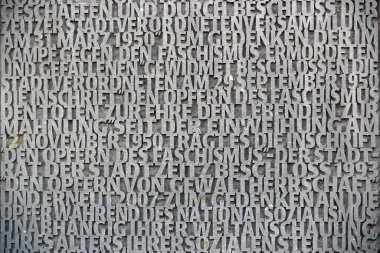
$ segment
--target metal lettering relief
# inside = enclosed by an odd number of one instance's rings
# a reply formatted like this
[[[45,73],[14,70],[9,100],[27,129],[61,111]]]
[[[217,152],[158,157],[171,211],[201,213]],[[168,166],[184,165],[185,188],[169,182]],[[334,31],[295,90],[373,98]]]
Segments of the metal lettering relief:
[[[259,0],[255,1],[213,0],[180,1],[74,0],[1,0],[0,158],[0,252],[318,252],[376,252],[380,248],[379,233],[379,79],[378,0]]]

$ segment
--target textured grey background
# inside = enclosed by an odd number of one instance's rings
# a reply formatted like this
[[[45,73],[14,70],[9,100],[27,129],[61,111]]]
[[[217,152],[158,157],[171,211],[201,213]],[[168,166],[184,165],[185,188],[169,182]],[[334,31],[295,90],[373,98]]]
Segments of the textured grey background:
[[[2,131],[1,136],[3,141],[2,144],[2,151],[9,149],[16,149],[23,148],[23,136],[18,134],[16,139],[15,135],[11,135],[16,133],[3,133]],[[378,236],[377,239],[370,242],[371,250],[361,251],[361,248],[343,251],[341,252],[377,252],[378,248],[380,248],[380,242]],[[114,121],[113,123],[112,118],[107,118],[105,109],[103,112],[101,108],[99,118],[103,118],[110,121],[107,125],[110,131],[115,130],[114,125]],[[227,81],[232,81],[232,85],[238,85],[235,79],[237,74],[234,70],[230,73],[226,73],[223,78]],[[194,193],[200,202],[205,198],[205,202],[209,205],[211,205],[210,199],[210,195],[205,195],[202,193],[196,192]],[[1,175],[3,180],[0,183],[1,191],[4,192],[8,191],[7,187],[6,182],[8,176],[3,174]],[[4,244],[0,244],[0,249],[6,252],[11,248],[16,249],[13,247],[6,244],[8,240],[0,241]],[[21,231],[15,230],[13,238],[17,238],[21,234],[31,235],[32,233],[29,231]],[[375,182],[372,182],[371,185],[373,191],[378,191],[379,187],[379,181]],[[274,149],[263,149],[262,151],[263,155],[274,153]],[[327,243],[326,247],[330,247],[334,244],[334,242],[331,237],[327,238]],[[376,206],[378,207],[374,210],[378,213],[377,217],[379,217],[379,212],[378,203],[368,203],[368,206]],[[373,226],[372,230],[380,234],[380,226],[378,222],[377,225]],[[286,252],[306,252],[304,251],[298,251],[295,247],[291,246]],[[0,232],[7,230],[4,223],[0,223],[1,227],[0,228]],[[259,50],[260,56],[265,58],[265,49]],[[160,35],[158,35],[156,40],[159,45],[162,45],[163,43],[160,39]],[[379,152],[379,147],[380,141],[377,137],[377,146],[375,152]],[[7,162],[3,155],[1,159],[2,165],[2,172],[3,170],[4,162]],[[122,239],[124,248],[125,251],[125,243],[128,244],[128,241],[124,238]],[[370,160],[379,162],[379,158],[373,157]],[[338,9],[340,6],[340,1],[337,1],[335,4]],[[190,235],[195,232],[190,228],[189,229],[188,234]],[[111,160],[115,160],[114,153],[111,152]],[[204,126],[201,126],[202,133],[206,131]],[[263,238],[268,238],[268,234],[262,234]],[[12,140],[17,139],[16,143],[17,144],[12,144]],[[170,144],[167,142],[165,142],[163,147],[168,147],[166,146]],[[81,1],[84,4],[92,2],[90,1]],[[227,249],[223,249],[219,252],[228,252]],[[266,157],[267,161],[273,161],[273,159]],[[324,248],[319,250],[321,251],[326,252],[328,251]],[[42,118],[42,114],[38,114],[37,118]],[[165,201],[161,201],[160,205],[165,205]],[[5,220],[4,216],[1,216],[1,222]],[[176,236],[186,239],[186,238],[177,234]],[[17,8],[17,3],[14,3],[14,8]],[[38,173],[42,173],[42,168],[40,168]],[[61,249],[58,249],[58,252],[65,252]],[[197,108],[195,104],[192,109],[194,110]],[[47,248],[46,251],[54,250],[53,249]],[[102,251],[111,251],[106,248]],[[3,56],[3,47],[2,45],[1,50]],[[2,21],[7,18],[1,17]],[[26,251],[32,252],[31,248]],[[358,3],[359,1],[354,0],[352,1]],[[209,236],[210,242],[213,239]],[[153,54],[153,57],[157,57],[157,55]],[[177,78],[181,81],[181,76]],[[198,243],[194,239],[194,244]],[[173,248],[168,251],[173,252]],[[3,90],[5,88],[0,85],[0,86]],[[54,237],[55,242],[57,239],[57,237]],[[338,112],[337,111],[338,115],[343,112]],[[237,181],[233,183],[238,185]],[[345,206],[345,208],[350,208],[349,206]],[[140,218],[143,224],[144,220]],[[279,249],[275,252],[281,252]],[[364,247],[368,245],[366,245],[360,245]],[[130,250],[126,252],[134,252]],[[0,233],[1,236],[5,233]],[[330,249],[328,252],[333,252]],[[231,251],[234,252],[240,252],[238,251]],[[159,146],[154,148],[160,148]],[[15,164],[20,161],[16,161]],[[333,224],[334,227],[337,224]],[[156,235],[151,237],[157,237]],[[223,235],[222,231],[220,234]],[[73,2],[78,2],[77,0]],[[156,131],[160,131],[156,129],[155,128]],[[0,238],[5,238],[4,236]],[[208,252],[213,252],[212,250]],[[3,104],[0,105],[3,107]],[[228,147],[228,144],[225,145]],[[122,100],[118,100],[119,102]],[[194,116],[196,115],[194,112]],[[125,189],[121,189],[125,191]],[[19,4],[22,5],[22,3]],[[165,252],[165,250],[162,251]],[[377,21],[378,23],[378,18]],[[211,175],[212,177],[212,172]],[[113,200],[116,201],[118,200]],[[260,208],[263,209],[265,208]],[[339,212],[339,207],[338,210]],[[149,221],[144,221],[147,222]],[[318,238],[321,239],[323,238]],[[232,224],[231,225],[232,228]]]

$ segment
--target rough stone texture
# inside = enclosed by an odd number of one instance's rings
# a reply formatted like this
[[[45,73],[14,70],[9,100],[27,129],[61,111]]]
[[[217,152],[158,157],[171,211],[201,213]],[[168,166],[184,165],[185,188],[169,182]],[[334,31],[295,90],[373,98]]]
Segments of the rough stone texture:
[[[0,252],[314,252],[377,252],[380,247],[379,232],[379,131],[378,10],[377,1],[202,1],[98,1],[81,0],[48,2],[57,8],[78,6],[78,13],[31,18],[42,1],[15,1],[1,1],[1,111]],[[316,42],[316,29],[306,29],[300,20],[307,20],[310,3],[314,3],[318,13],[331,13],[331,19],[337,18],[337,28],[325,28],[327,42]],[[167,24],[180,20],[195,19],[185,30],[191,35],[202,34],[196,39],[171,43],[167,38],[181,35],[181,31]],[[203,22],[211,27],[196,23],[213,10],[211,2],[222,7],[223,17],[236,16],[236,26],[228,27],[216,12]],[[155,20],[162,23],[156,31],[153,24],[122,27],[131,8],[141,21]],[[349,41],[353,54],[329,56],[326,51],[308,57],[308,51],[347,46]],[[173,71],[173,65],[178,63],[184,54],[184,67],[212,64],[208,72]],[[114,20],[113,26],[82,32],[78,30],[79,23],[89,21],[106,23]],[[252,40],[242,43],[236,38],[218,42],[222,37],[209,37],[212,32],[221,32],[228,36],[231,30]],[[208,50],[221,51],[204,60],[194,51],[185,51],[193,46],[208,46]],[[84,12],[88,6],[102,6],[112,14],[108,16]],[[271,14],[282,10],[278,6],[294,3],[293,16]],[[18,31],[17,23],[34,19],[33,31]],[[350,28],[340,18],[344,13],[352,20],[359,20],[358,27]],[[305,54],[286,55],[293,49],[289,45],[305,45]],[[119,61],[126,69],[102,71],[113,61]],[[191,2],[190,15],[173,12],[173,8],[185,7]],[[244,15],[236,10],[249,5],[253,12]],[[64,41],[73,27],[74,45]],[[355,70],[355,63],[369,63],[369,68]],[[35,77],[43,83],[39,88],[29,83]],[[301,72],[301,82],[292,82],[292,76]],[[343,60],[337,69],[331,68],[333,60]],[[319,102],[318,92],[325,92],[324,101]],[[37,49],[29,58],[28,47]],[[289,27],[292,21],[299,25],[298,29]],[[236,55],[225,53],[233,49],[238,50]],[[362,39],[363,32],[368,32],[368,39]],[[79,67],[62,72],[68,66]],[[203,8],[200,14],[196,12],[197,6]],[[95,42],[90,36],[100,36]],[[283,24],[289,25],[281,32]],[[141,36],[134,40],[129,36]]]

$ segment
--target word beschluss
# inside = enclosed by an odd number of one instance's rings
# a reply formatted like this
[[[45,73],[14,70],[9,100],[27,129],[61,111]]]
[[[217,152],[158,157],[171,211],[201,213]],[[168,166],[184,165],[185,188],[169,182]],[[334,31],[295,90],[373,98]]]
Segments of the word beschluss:
[[[1,91],[0,252],[333,252],[375,252],[380,244],[376,226],[379,216],[379,136],[378,0],[300,0],[214,1],[37,0],[1,0]]]

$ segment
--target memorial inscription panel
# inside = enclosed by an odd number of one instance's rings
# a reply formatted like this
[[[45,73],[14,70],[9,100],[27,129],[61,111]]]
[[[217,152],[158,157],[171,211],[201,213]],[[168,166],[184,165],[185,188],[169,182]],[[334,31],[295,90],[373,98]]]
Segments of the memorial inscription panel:
[[[0,252],[327,252],[379,252],[379,136],[378,0],[262,0],[252,1],[216,0],[176,1],[76,0],[1,0],[0,162]]]

